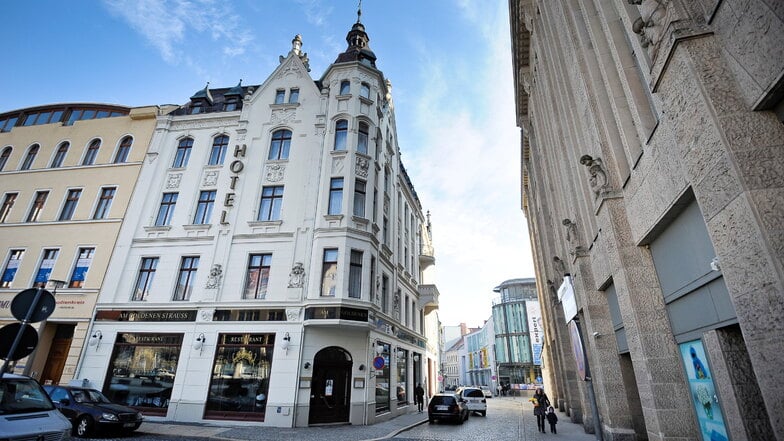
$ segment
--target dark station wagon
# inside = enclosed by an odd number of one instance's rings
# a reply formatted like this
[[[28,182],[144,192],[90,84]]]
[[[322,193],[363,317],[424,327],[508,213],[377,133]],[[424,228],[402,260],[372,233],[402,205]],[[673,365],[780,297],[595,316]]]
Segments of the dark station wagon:
[[[71,386],[44,385],[43,387],[55,405],[72,423],[74,434],[80,437],[84,437],[96,431],[115,431],[132,432],[139,428],[143,420],[141,413],[134,409],[123,405],[113,403],[98,390]]]
[[[428,406],[428,419],[431,424],[436,420],[445,419],[461,424],[469,418],[469,411],[465,400],[456,394],[448,393],[439,393],[432,396]]]

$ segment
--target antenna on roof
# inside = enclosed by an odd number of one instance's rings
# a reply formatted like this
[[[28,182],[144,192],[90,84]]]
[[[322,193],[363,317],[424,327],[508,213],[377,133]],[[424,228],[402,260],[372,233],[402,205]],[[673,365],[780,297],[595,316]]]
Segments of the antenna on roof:
[[[357,16],[358,14],[357,23],[361,23],[361,6],[362,0],[359,0],[358,5]]]

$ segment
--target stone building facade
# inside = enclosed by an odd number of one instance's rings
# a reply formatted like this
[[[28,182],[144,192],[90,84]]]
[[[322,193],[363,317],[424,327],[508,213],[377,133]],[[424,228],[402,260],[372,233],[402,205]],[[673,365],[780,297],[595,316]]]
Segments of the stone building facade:
[[[590,433],[598,428],[607,440],[784,440],[784,385],[778,377],[784,360],[784,227],[784,124],[784,2],[769,0],[578,0],[572,1],[510,0],[510,13],[517,116],[521,129],[522,201],[534,250],[539,295],[546,324],[544,381],[551,397]]]
[[[435,393],[438,364],[438,291],[432,279],[434,261],[431,226],[401,160],[390,83],[378,69],[364,25],[357,20],[347,35],[347,49],[314,81],[299,35],[274,71],[259,85],[201,89],[184,105],[159,119],[126,219],[100,296],[78,378],[87,378],[114,400],[140,408],[148,417],[182,421],[227,420],[282,427],[340,423],[372,424],[412,410],[414,386],[421,382]]]
[[[167,110],[156,106],[132,107],[94,103],[60,103],[26,108],[0,113],[0,260],[0,326],[17,321],[12,315],[11,302],[22,290],[41,287],[55,294],[55,310],[47,320],[32,324],[38,333],[38,343],[33,353],[17,362],[13,369],[48,384],[66,383],[74,377],[97,297],[136,182],[156,123],[156,117]]]

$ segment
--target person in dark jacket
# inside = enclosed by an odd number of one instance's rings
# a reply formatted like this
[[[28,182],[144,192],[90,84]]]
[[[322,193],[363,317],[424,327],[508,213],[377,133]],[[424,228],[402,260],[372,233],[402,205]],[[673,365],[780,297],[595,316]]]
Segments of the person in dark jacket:
[[[547,420],[550,426],[550,433],[556,434],[557,433],[556,426],[558,419],[557,415],[555,414],[554,409],[552,406],[550,406],[546,415]]]
[[[418,405],[418,411],[421,412],[423,411],[424,399],[424,394],[425,392],[423,388],[419,382],[414,390],[416,404]]]
[[[545,433],[545,422],[547,409],[550,405],[549,399],[544,392],[542,388],[537,388],[535,393],[529,401],[533,402],[534,408],[534,415],[536,415],[538,428],[541,433]]]

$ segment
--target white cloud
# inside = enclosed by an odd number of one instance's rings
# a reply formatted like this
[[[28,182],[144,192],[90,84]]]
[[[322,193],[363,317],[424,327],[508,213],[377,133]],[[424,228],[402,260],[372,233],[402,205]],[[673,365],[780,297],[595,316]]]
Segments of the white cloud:
[[[426,210],[431,210],[436,261],[437,285],[441,293],[440,316],[445,325],[466,322],[470,325],[479,325],[491,315],[492,289],[507,279],[534,276],[525,218],[520,208],[520,135],[515,123],[508,24],[503,1],[495,11],[470,1],[462,1],[460,5],[469,23],[479,29],[486,49],[483,57],[462,68],[471,72],[455,72],[459,67],[424,51],[418,55],[423,92],[415,105],[416,133],[422,134],[417,150],[408,152],[404,158]]]
[[[128,22],[130,26],[158,50],[165,61],[172,64],[178,63],[184,56],[183,46],[187,44],[190,37],[206,32],[212,40],[220,44],[224,55],[231,57],[243,54],[248,45],[254,38],[250,30],[244,27],[241,17],[233,11],[230,3],[212,0],[102,0],[110,12]]]

